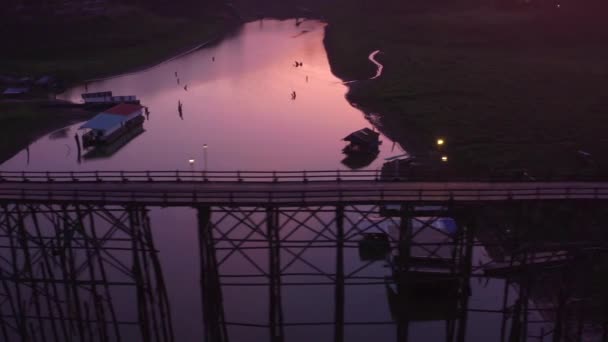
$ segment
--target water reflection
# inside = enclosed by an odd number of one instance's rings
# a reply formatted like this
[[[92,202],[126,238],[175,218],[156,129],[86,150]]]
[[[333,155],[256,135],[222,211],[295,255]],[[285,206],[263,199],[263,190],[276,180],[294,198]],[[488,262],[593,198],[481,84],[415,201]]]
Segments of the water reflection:
[[[3,169],[55,170],[178,169],[187,167],[187,159],[201,157],[203,142],[210,145],[215,157],[210,162],[210,170],[265,170],[342,169],[341,138],[352,132],[371,125],[360,111],[350,105],[344,97],[347,89],[331,72],[323,44],[324,24],[316,21],[305,21],[296,27],[293,20],[283,21],[265,20],[264,25],[249,23],[234,35],[215,45],[172,60],[147,70],[113,78],[87,83],[88,92],[112,91],[117,94],[135,94],[150,111],[146,125],[146,133],[131,141],[109,158],[84,160],[82,164],[75,163],[76,158],[65,158],[65,144],[73,145],[69,138],[52,140],[47,136],[31,145],[31,165],[23,165],[24,158],[19,155],[3,164]],[[86,87],[80,86],[69,90],[61,98],[78,102]],[[366,167],[377,169],[391,152],[382,148],[378,157]],[[298,67],[294,67],[294,61],[298,61]]]

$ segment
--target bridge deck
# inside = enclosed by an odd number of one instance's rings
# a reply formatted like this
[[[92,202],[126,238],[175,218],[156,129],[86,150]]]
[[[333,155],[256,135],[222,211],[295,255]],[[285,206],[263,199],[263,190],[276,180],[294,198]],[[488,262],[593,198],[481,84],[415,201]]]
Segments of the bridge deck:
[[[218,205],[310,205],[344,203],[414,202],[425,203],[436,203],[449,201],[462,202],[519,200],[541,200],[592,199],[599,200],[608,199],[608,182],[383,182],[370,180],[364,181],[275,182],[189,182],[185,181],[161,182],[0,182],[0,201],[51,202],[127,204],[134,203],[153,205],[177,206],[203,204]]]

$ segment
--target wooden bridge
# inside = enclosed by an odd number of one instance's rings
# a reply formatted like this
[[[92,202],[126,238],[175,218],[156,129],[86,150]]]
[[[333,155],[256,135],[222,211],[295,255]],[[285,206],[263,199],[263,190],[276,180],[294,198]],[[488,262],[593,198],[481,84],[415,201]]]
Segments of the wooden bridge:
[[[528,182],[505,179],[468,180],[422,179],[404,181],[384,178],[374,171],[242,172],[146,171],[142,172],[96,171],[88,172],[0,172],[0,297],[7,299],[0,303],[0,340],[49,340],[121,341],[124,336],[138,336],[141,341],[175,341],[169,288],[184,289],[181,277],[163,277],[162,254],[190,266],[190,255],[163,250],[154,240],[172,233],[193,239],[198,235],[201,316],[188,313],[190,321],[201,319],[207,341],[230,342],[235,330],[249,329],[266,330],[267,341],[286,341],[285,328],[322,327],[333,333],[333,341],[346,341],[346,327],[377,329],[381,326],[395,326],[395,340],[407,341],[411,323],[424,320],[445,323],[445,342],[466,341],[470,313],[495,315],[502,324],[500,334],[523,341],[534,338],[561,341],[563,336],[576,336],[570,340],[581,340],[582,327],[600,320],[597,295],[570,291],[564,280],[593,279],[584,265],[601,264],[591,259],[597,251],[608,250],[603,241],[587,241],[585,225],[603,222],[603,214],[589,220],[566,220],[563,226],[573,225],[574,236],[556,244],[552,235],[539,239],[537,233],[547,228],[529,217],[528,205],[520,205],[495,219],[491,212],[473,209],[480,201],[589,200],[608,200],[608,181],[577,179]],[[494,307],[471,300],[472,279],[505,278],[502,299]],[[243,293],[243,301],[252,288],[261,288],[258,310],[252,322],[235,314],[243,306],[229,306],[223,299],[224,291]],[[318,310],[298,318],[283,314],[284,310],[294,310],[293,301],[282,299],[287,292],[305,298],[319,295],[318,287],[327,295]],[[362,288],[385,292],[390,319],[367,310],[368,302],[353,300]],[[166,232],[178,224],[173,214],[149,215],[155,206],[194,207],[183,215],[191,215],[193,233],[182,220],[178,230]],[[542,312],[551,313],[550,318],[530,319],[533,312],[540,312],[533,302],[539,291],[550,294],[542,299]],[[410,301],[410,295],[425,286],[430,280],[448,290],[432,293],[422,289],[419,300]],[[475,247],[498,252],[480,262],[473,258]],[[355,320],[347,314],[347,309],[365,313]],[[134,300],[125,301],[115,293],[130,294]],[[559,287],[544,287],[554,276]],[[608,324],[596,329],[606,337]],[[317,312],[334,312],[333,316],[320,317]],[[129,309],[138,307],[136,321]],[[416,205],[437,203],[434,209]]]
[[[167,206],[210,205],[295,205],[399,203],[430,203],[526,200],[608,200],[608,181],[586,180],[519,181],[500,179],[476,180],[409,180],[405,181],[382,179],[377,171],[316,171],[286,172],[235,172],[157,171],[90,171],[81,172],[0,172],[0,200],[15,202],[33,202],[161,205]]]

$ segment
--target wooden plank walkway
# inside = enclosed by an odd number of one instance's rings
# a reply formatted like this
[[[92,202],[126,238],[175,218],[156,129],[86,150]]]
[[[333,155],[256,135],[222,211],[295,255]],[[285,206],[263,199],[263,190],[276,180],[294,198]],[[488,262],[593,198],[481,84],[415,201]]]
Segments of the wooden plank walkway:
[[[162,182],[147,182],[143,181],[127,182],[106,181],[100,182],[0,182],[0,201],[9,202],[75,203],[133,204],[172,206],[221,205],[255,206],[277,205],[281,206],[396,203],[402,202],[421,203],[469,202],[547,200],[608,200],[608,182],[386,182],[369,180],[363,181],[273,182],[190,182],[184,181]]]

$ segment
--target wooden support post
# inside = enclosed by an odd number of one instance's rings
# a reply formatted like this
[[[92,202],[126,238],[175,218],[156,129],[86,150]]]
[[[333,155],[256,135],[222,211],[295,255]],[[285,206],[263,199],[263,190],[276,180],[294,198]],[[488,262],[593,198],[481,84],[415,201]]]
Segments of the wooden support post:
[[[142,268],[140,261],[139,251],[139,223],[136,214],[136,209],[131,206],[128,210],[129,214],[129,225],[132,232],[132,243],[133,263],[132,267],[137,289],[138,319],[142,340],[146,341],[150,341],[152,340],[150,332],[148,310],[146,300],[145,287]]]
[[[25,263],[23,273],[25,276],[31,279],[32,297],[36,313],[39,323],[42,341],[46,342],[46,331],[44,322],[42,320],[42,312],[39,300],[38,291],[37,287],[38,283],[34,274],[34,267],[32,263],[32,258],[30,253],[23,213],[22,214],[20,206],[16,206],[15,209],[17,213],[18,243],[22,249]],[[21,284],[16,283],[16,287]]]
[[[344,292],[344,215],[344,206],[336,206],[336,273],[335,296],[335,322],[334,341],[339,342],[344,342],[344,307],[345,303]]]
[[[172,324],[172,318],[170,304],[167,295],[167,291],[162,270],[153,239],[149,218],[146,211],[142,213],[143,230],[144,238],[148,247],[151,250],[150,255],[151,260],[156,282],[156,288],[162,326],[163,341],[174,341],[174,334]]]
[[[399,238],[398,249],[398,261],[393,270],[393,276],[395,279],[397,287],[398,306],[397,315],[397,340],[401,342],[407,342],[409,339],[409,314],[408,309],[409,295],[409,263],[411,250],[412,236],[412,220],[411,209],[409,205],[402,205],[401,209]]]
[[[42,237],[42,233],[36,212],[34,210],[31,214],[34,225],[36,235],[38,238],[38,243],[41,247],[42,254],[45,256],[43,259],[42,275],[45,280],[44,285],[47,309],[52,322],[52,329],[57,341],[60,341],[55,322],[54,312],[53,307],[57,310],[61,331],[65,341],[70,338],[68,332],[62,305],[58,303],[52,303],[50,298],[52,293],[54,298],[59,298],[59,291],[57,288],[53,271],[50,261],[52,257],[52,249],[48,251],[46,245]]]
[[[28,340],[27,321],[25,310],[20,287],[19,285],[20,277],[19,275],[20,271],[17,262],[18,258],[17,255],[17,250],[14,239],[13,234],[15,230],[15,226],[11,222],[10,218],[11,216],[9,211],[7,205],[3,205],[5,217],[5,224],[7,231],[11,253],[11,262],[13,277],[15,284],[15,291],[17,304],[15,305],[13,310],[15,313],[15,317],[20,334],[24,340]],[[14,309],[19,311],[15,311]]]
[[[217,265],[217,259],[215,253],[215,242],[213,238],[211,220],[211,208],[206,206],[197,207],[200,260],[201,302],[203,313],[203,321],[205,328],[205,341],[220,342],[227,340],[227,333],[224,321],[222,296]]]
[[[80,294],[77,283],[77,277],[74,260],[75,258],[74,252],[72,246],[72,239],[76,231],[76,227],[71,223],[68,211],[66,206],[62,206],[61,214],[63,219],[64,229],[63,231],[64,235],[64,252],[62,256],[65,269],[65,280],[68,281],[68,286],[73,299],[72,307],[73,313],[76,317],[76,321],[79,335],[81,339],[86,339],[85,330],[88,326],[84,324],[84,318],[81,306]],[[65,252],[67,250],[67,258]]]
[[[266,210],[266,221],[267,235],[269,247],[269,315],[270,338],[271,342],[280,342],[284,341],[281,289],[280,244],[279,232],[280,228],[277,208],[269,207]]]
[[[461,314],[458,327],[457,341],[462,342],[466,342],[466,334],[468,322],[468,310],[469,296],[471,295],[470,276],[471,278],[473,252],[474,236],[475,225],[473,221],[470,217],[466,217],[464,237],[464,245],[465,251],[464,260],[461,260],[462,290],[460,296],[460,306]]]
[[[97,288],[96,280],[95,263],[93,262],[94,254],[92,250],[93,246],[90,246],[89,239],[86,235],[86,231],[84,221],[84,217],[81,209],[79,205],[75,205],[76,214],[79,227],[84,238],[84,245],[85,249],[87,266],[89,273],[89,278],[92,282],[91,289],[91,293],[93,298],[94,308],[94,312],[97,323],[97,335],[99,335],[102,340],[108,340],[108,334],[105,322],[104,306],[101,300],[101,296]],[[88,304],[87,307],[87,322],[89,322],[89,317]]]
[[[95,222],[92,212],[93,211],[90,207],[89,212],[89,226],[91,233],[92,238],[95,243],[95,249],[96,247],[95,255],[97,255],[97,259],[99,271],[101,276],[104,288],[104,296],[108,302],[108,308],[112,322],[114,333],[114,339],[109,339],[113,341],[121,342],[122,340],[117,317],[114,307],[110,290],[108,283],[107,276],[104,263],[101,257],[100,245],[98,241],[96,229]]]
[[[145,283],[144,290],[144,295],[148,298],[146,299],[149,303],[149,315],[152,320],[152,331],[154,332],[155,340],[160,341],[159,323],[157,318],[156,307],[157,299],[156,299],[152,290],[152,281],[151,281],[149,260],[147,252],[149,249],[145,243],[144,232],[145,217],[143,213],[145,209],[138,207],[134,210],[137,217],[138,229],[137,238],[141,253],[141,258],[143,262],[143,274]],[[150,253],[155,253],[155,251],[150,251]]]

